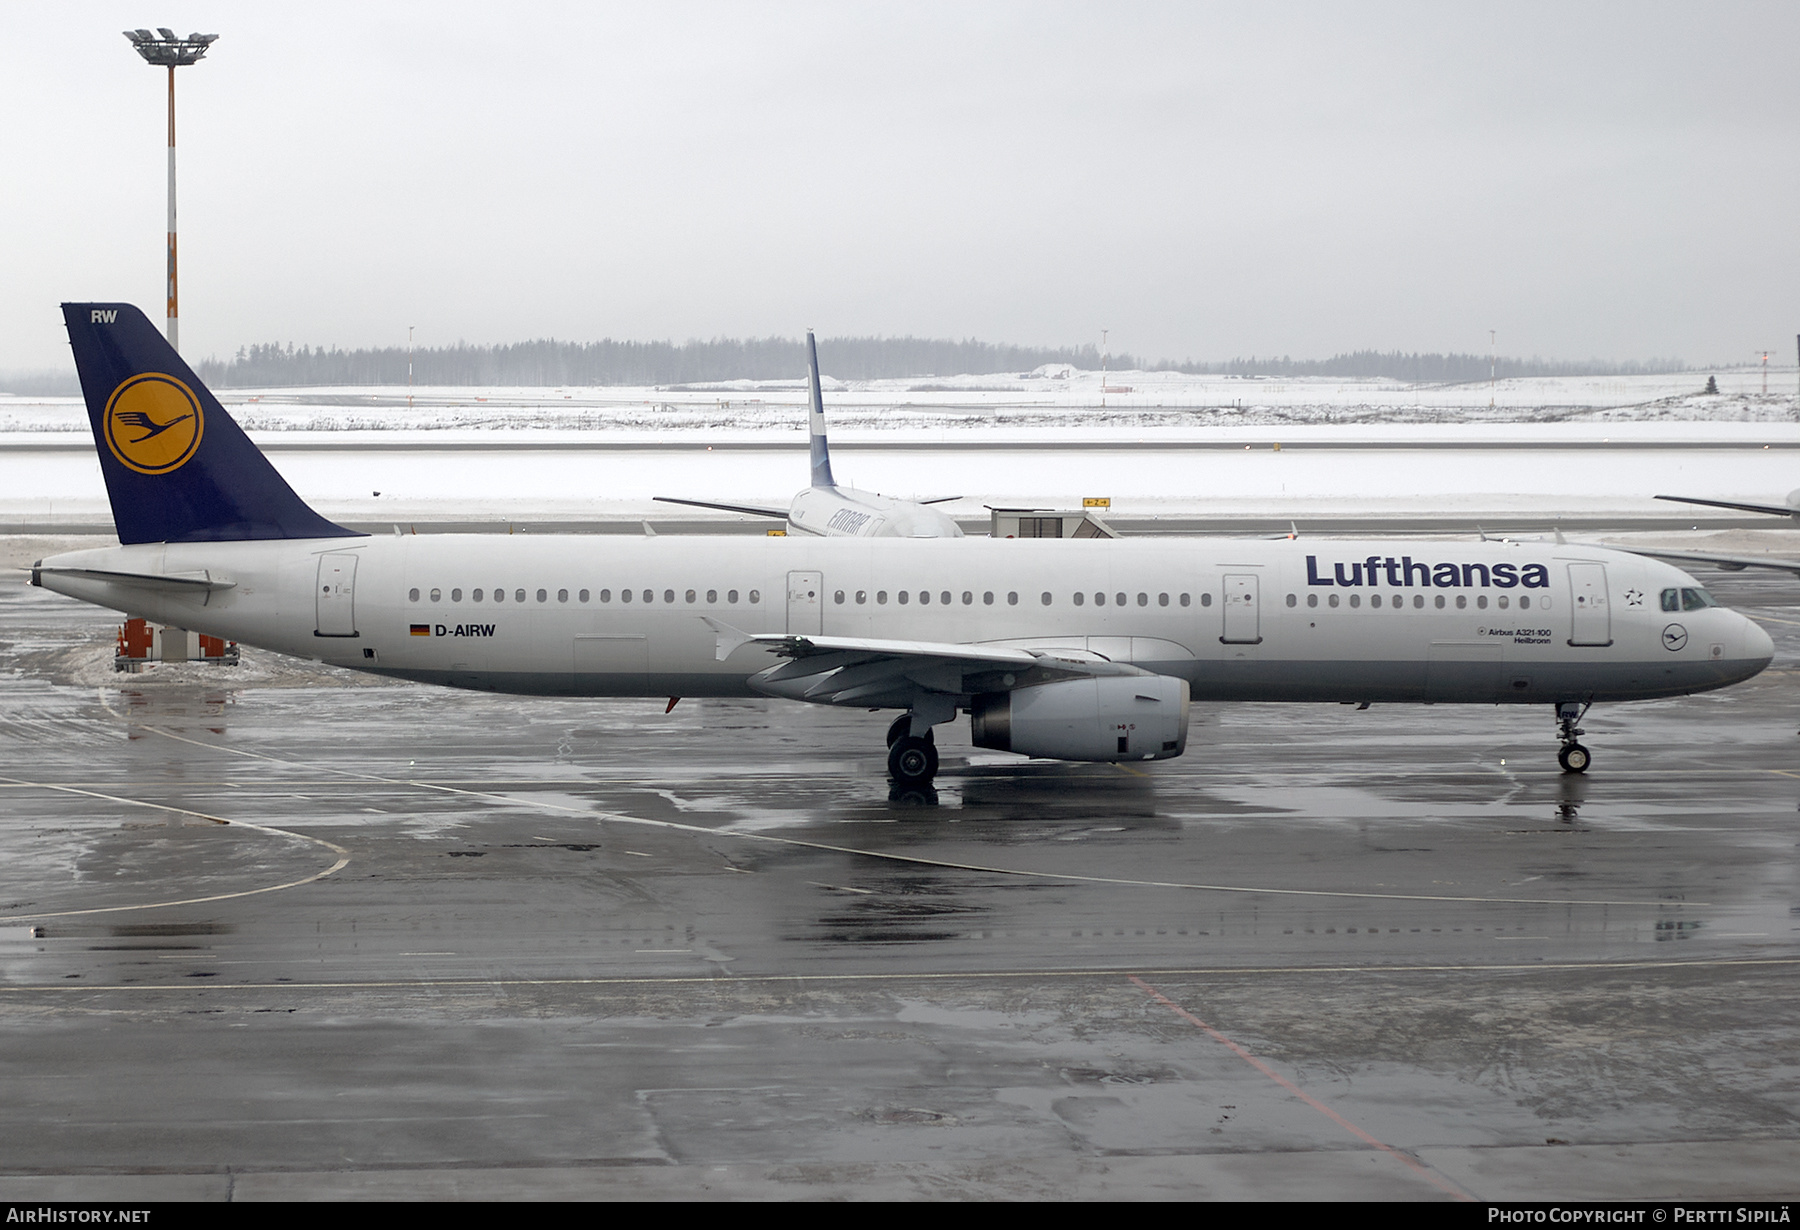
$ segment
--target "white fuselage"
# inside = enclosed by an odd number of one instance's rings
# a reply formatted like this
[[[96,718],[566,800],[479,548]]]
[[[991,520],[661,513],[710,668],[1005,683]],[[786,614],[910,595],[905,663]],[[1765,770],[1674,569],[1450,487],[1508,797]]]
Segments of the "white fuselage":
[[[1773,651],[1767,634],[1724,607],[1664,610],[1664,591],[1700,588],[1686,573],[1657,561],[1604,549],[1550,544],[1179,539],[1084,541],[576,536],[400,535],[384,537],[141,545],[76,552],[42,561],[41,585],[149,619],[333,664],[432,683],[518,693],[607,696],[738,696],[758,693],[752,677],[780,661],[766,644],[730,644],[717,629],[1083,651],[1188,681],[1194,700],[1545,702],[1631,699],[1693,692],[1744,680],[1765,667]],[[141,577],[207,577],[215,587],[159,587]],[[95,574],[134,574],[128,583]]]

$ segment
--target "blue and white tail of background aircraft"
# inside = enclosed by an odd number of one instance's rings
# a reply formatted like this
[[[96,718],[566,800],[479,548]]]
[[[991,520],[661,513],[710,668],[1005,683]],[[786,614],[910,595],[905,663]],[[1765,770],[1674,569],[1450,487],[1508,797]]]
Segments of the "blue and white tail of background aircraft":
[[[656,497],[663,502],[783,519],[790,533],[824,537],[962,538],[963,533],[953,518],[928,505],[948,502],[957,496],[925,501],[908,501],[837,485],[831,472],[816,344],[812,330],[807,331],[809,366],[809,420],[811,485],[796,494],[787,509],[728,504],[683,498]]]
[[[66,553],[36,563],[31,583],[150,620],[336,665],[461,688],[561,696],[768,696],[824,705],[900,710],[888,734],[888,772],[903,786],[928,784],[938,768],[932,728],[967,712],[976,745],[1038,757],[1095,761],[1156,760],[1185,751],[1191,700],[1544,704],[1555,712],[1565,771],[1588,767],[1576,724],[1588,704],[1695,693],[1749,679],[1771,661],[1771,638],[1673,566],[1640,556],[1570,543],[1135,539],[1107,540],[553,535],[362,535],[319,516],[292,491],[140,311],[128,305],[82,303],[63,306],[121,545]]]

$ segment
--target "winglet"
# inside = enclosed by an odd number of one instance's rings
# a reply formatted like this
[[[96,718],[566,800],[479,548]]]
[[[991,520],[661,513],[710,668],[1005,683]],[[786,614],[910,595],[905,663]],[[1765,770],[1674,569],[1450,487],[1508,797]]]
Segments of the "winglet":
[[[809,363],[809,391],[810,399],[809,422],[812,486],[830,488],[836,485],[831,472],[823,409],[821,383],[815,338],[812,330],[807,331],[807,340]]]

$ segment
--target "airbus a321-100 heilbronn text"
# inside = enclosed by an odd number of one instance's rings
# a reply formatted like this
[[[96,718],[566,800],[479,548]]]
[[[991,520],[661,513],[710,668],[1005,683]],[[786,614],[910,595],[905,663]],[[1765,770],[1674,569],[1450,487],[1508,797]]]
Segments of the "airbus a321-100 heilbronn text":
[[[901,785],[928,783],[938,766],[931,728],[967,711],[976,745],[1039,757],[1094,761],[1161,760],[1185,751],[1190,701],[1539,703],[1555,711],[1567,771],[1588,767],[1577,724],[1587,704],[1694,693],[1751,678],[1771,661],[1771,638],[1672,565],[1600,548],[1562,544],[1173,539],[1085,541],[772,537],[367,535],[327,522],[294,493],[138,309],[123,304],[67,304],[64,310],[121,545],[48,557],[32,568],[32,583],[137,616],[324,662],[427,683],[528,694],[608,697],[761,696],[902,712],[889,730],[889,770]]]

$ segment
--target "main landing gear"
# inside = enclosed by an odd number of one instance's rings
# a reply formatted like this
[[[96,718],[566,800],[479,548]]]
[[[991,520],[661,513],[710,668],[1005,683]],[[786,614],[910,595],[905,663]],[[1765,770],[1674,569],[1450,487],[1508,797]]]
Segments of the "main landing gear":
[[[923,736],[916,736],[911,733],[913,718],[910,712],[898,717],[890,726],[887,733],[889,773],[896,785],[903,787],[927,787],[934,777],[939,766],[939,759],[933,736],[929,728]]]
[[[1556,707],[1556,716],[1561,747],[1558,754],[1558,761],[1564,772],[1578,774],[1586,771],[1591,761],[1591,752],[1577,741],[1577,737],[1585,733],[1577,724],[1585,714],[1591,703],[1569,702],[1559,702]]]

